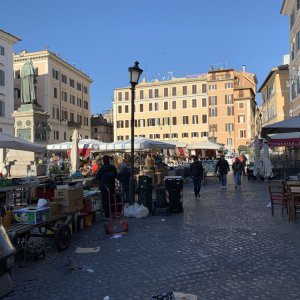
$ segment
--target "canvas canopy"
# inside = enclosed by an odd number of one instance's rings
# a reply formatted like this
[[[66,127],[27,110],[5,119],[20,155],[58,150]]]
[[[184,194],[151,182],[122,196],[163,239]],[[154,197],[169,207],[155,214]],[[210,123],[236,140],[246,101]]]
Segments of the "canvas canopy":
[[[208,141],[202,141],[204,142],[200,142],[188,145],[187,148],[187,149],[192,150],[198,150],[196,149],[202,150],[200,149],[207,150],[219,150],[223,145],[215,143]]]
[[[46,151],[46,147],[19,138],[2,133],[0,133],[0,148],[4,148],[11,149],[27,151],[41,153]]]
[[[268,135],[272,134],[283,133],[300,132],[300,116],[297,116],[286,120],[271,124],[263,127],[262,130],[262,137],[266,137]]]
[[[300,132],[291,132],[293,133],[288,133],[276,134],[269,136],[268,143],[270,147],[276,147],[285,146],[289,147],[300,146]]]

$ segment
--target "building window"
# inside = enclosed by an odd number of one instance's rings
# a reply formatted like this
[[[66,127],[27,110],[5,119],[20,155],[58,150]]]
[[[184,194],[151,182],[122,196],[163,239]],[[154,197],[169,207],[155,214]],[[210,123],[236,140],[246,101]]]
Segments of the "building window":
[[[152,111],[153,109],[153,104],[151,103],[149,103],[149,111]]]
[[[225,83],[225,89],[229,89],[233,87],[233,83]]]
[[[160,139],[160,134],[154,134],[154,139]]]
[[[244,104],[245,103],[241,102],[239,104],[239,109],[244,109]]]
[[[187,108],[187,100],[183,100],[182,103],[182,108],[185,109]]]
[[[144,91],[142,90],[140,90],[140,99],[144,99]]]
[[[207,99],[206,98],[202,98],[202,107],[206,107],[207,105]]]
[[[157,102],[155,103],[154,104],[154,110],[157,111],[159,110],[159,103]]]
[[[129,92],[125,92],[125,101],[128,101],[129,99]]]
[[[117,128],[123,128],[124,126],[124,122],[122,121],[117,121]]]
[[[192,99],[192,108],[196,108],[197,106],[197,99]]]
[[[74,80],[70,78],[69,81],[69,85],[74,88],[75,84]]]
[[[197,85],[192,85],[192,94],[196,94],[197,92]]]
[[[118,106],[118,113],[121,114],[122,112],[122,106],[120,106],[122,105]]]
[[[82,107],[82,99],[81,98],[77,98],[77,105],[78,107]]]
[[[240,138],[246,138],[246,130],[240,130]]]
[[[85,86],[83,86],[83,92],[86,94],[88,94],[88,88]]]
[[[84,101],[84,109],[88,109],[88,101]]]
[[[217,105],[217,96],[210,96],[209,99],[209,104],[210,106],[214,106]]]
[[[122,101],[122,92],[118,92],[118,101]]]
[[[62,120],[67,121],[68,121],[68,112],[66,110],[62,110]]]
[[[52,69],[52,76],[53,78],[58,80],[58,71],[54,69]]]
[[[245,123],[245,115],[239,115],[238,118],[238,123]]]
[[[172,138],[178,138],[178,133],[172,133]]]
[[[66,92],[62,91],[62,101],[67,102],[67,100],[68,96]]]
[[[72,112],[70,112],[70,121],[74,122],[74,113]]]
[[[67,76],[63,74],[61,76],[61,81],[66,84],[67,84]]]
[[[70,94],[70,103],[75,105],[75,96]]]
[[[163,125],[169,125],[169,117],[164,117],[163,120]]]
[[[227,138],[227,145],[230,146],[232,145],[232,138]]]
[[[207,123],[207,115],[202,115],[202,123],[205,124]]]
[[[64,132],[64,139],[66,142],[67,137],[66,132]]]
[[[187,86],[183,86],[182,94],[185,95],[187,95]]]
[[[140,104],[140,112],[143,112],[143,104]]]
[[[97,132],[97,128],[94,128],[94,132]]]
[[[164,88],[164,97],[168,97],[168,88]]]
[[[54,87],[54,98],[57,98],[57,89],[58,88]]]
[[[233,95],[232,94],[229,94],[225,95],[225,104],[233,104]]]
[[[172,109],[176,109],[176,101],[172,101]]]
[[[129,120],[125,120],[125,128],[129,128]]]
[[[153,98],[153,92],[151,88],[149,91],[149,98]]]
[[[125,105],[125,113],[128,113],[129,111],[129,106],[127,105]]]
[[[183,122],[183,125],[188,125],[189,123],[188,116],[183,116],[183,120],[182,118]]]
[[[56,108],[56,119],[59,120],[60,119],[60,115],[59,110],[60,109]]]
[[[210,85],[209,86],[209,90],[211,91],[216,90],[216,85],[214,84]]]
[[[139,120],[138,121],[138,127],[145,127],[145,119],[141,119]]]
[[[5,55],[5,48],[2,46],[0,46],[0,55],[3,56]]]
[[[123,136],[117,136],[117,140],[123,140]]]
[[[217,117],[217,108],[210,108],[209,111],[209,116],[212,117]]]
[[[192,132],[191,135],[192,138],[196,138],[199,137],[199,133],[197,132]]]
[[[168,102],[164,102],[164,110],[168,110]]]
[[[183,132],[185,133],[182,133],[182,138],[188,138],[189,134],[187,132]]]
[[[172,96],[176,96],[176,87],[172,87]]]
[[[171,136],[167,133],[168,134],[163,134],[163,139],[169,139],[170,137]]]
[[[20,89],[16,88],[14,88],[14,95],[15,99],[19,99],[20,97],[20,93],[21,93]]]
[[[228,106],[227,109],[227,116],[231,116],[234,115],[234,107],[232,106]]]
[[[208,132],[204,131],[205,132],[201,132],[201,137],[208,137]]]
[[[5,86],[5,72],[2,70],[0,70],[0,86]]]
[[[81,91],[82,88],[80,83],[77,82],[77,90],[80,91]]]
[[[155,97],[158,98],[159,96],[159,90],[157,89],[155,89]]]
[[[202,84],[202,93],[206,93],[207,92],[207,88],[206,84]]]
[[[225,131],[228,132],[232,132],[233,130],[233,124],[231,123],[226,123],[225,126]]]
[[[243,98],[244,96],[244,91],[243,90],[239,90],[239,98]]]
[[[198,115],[193,115],[192,118],[192,124],[198,124]]]
[[[5,116],[5,102],[4,101],[0,101],[0,116],[3,117]]]
[[[172,117],[172,125],[177,125],[177,117]]]

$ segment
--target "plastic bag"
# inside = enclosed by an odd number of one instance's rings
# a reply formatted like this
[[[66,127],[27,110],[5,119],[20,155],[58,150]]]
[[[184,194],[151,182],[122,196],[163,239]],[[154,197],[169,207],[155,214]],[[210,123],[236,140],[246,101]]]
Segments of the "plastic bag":
[[[124,209],[124,213],[125,217],[146,218],[149,214],[149,212],[148,208],[143,205],[138,205],[140,204],[136,203],[133,205],[125,205]]]

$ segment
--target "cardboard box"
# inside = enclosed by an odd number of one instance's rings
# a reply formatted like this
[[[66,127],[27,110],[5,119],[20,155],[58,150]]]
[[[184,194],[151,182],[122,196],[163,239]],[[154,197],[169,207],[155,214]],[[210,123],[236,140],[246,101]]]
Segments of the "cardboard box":
[[[70,199],[72,200],[77,199],[82,199],[83,197],[83,189],[82,187],[80,188],[70,188],[66,189],[54,190],[54,198],[62,198],[67,201]]]
[[[52,198],[52,202],[57,202],[59,206],[59,213],[64,213],[75,212],[83,209],[83,198],[75,199],[69,199],[67,200],[63,198]]]
[[[89,198],[83,199],[83,211],[87,213],[102,209],[101,208],[101,199],[100,201],[99,197],[93,197]]]
[[[50,219],[51,217],[50,207],[41,208],[33,207],[27,207],[25,208],[19,209],[14,211],[14,220],[16,223],[27,224],[38,224],[46,221]]]
[[[92,215],[90,214],[86,215],[83,217],[83,220],[84,226],[91,226],[93,224]]]
[[[6,229],[9,228],[12,222],[12,211],[6,211],[6,215],[2,218],[0,216],[0,222],[1,220],[2,224]]]

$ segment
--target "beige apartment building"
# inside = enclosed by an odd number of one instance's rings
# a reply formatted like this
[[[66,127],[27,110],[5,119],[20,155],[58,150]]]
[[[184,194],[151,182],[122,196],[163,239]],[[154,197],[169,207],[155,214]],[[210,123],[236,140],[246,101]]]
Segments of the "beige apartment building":
[[[233,69],[210,70],[208,73],[161,81],[156,80],[150,83],[143,80],[136,88],[135,113],[135,135],[151,139],[164,140],[173,140],[190,144],[205,140],[209,138],[228,147],[237,149],[238,145],[245,145],[253,139],[255,134],[256,88],[256,75],[244,71],[237,71]],[[130,138],[131,91],[129,87],[114,89],[113,117],[114,121],[114,140],[122,140]]]
[[[290,58],[289,77],[288,79],[290,87],[290,109],[291,111],[290,116],[295,116],[300,115],[300,0],[284,0],[281,9],[281,14],[289,16],[290,22],[290,31],[289,35],[290,51]]]
[[[258,90],[259,93],[262,93],[261,121],[263,126],[278,122],[283,120],[288,119],[293,112],[290,105],[289,75],[289,65],[285,64],[272,69]]]
[[[91,118],[91,138],[94,139],[104,142],[108,143],[113,142],[113,124],[107,121],[101,114],[96,114],[98,115],[92,115]]]
[[[31,52],[23,51],[19,54],[14,54],[14,96],[15,110],[21,105],[20,92],[20,70],[27,59],[31,59],[35,68],[37,76],[37,102],[49,115],[47,130],[48,129],[47,144],[58,143],[70,140],[74,128],[77,128],[82,138],[88,138],[91,136],[90,115],[90,85],[92,81],[89,76],[57,55],[52,52],[47,50],[36,52]]]

